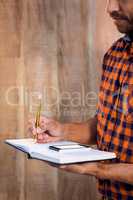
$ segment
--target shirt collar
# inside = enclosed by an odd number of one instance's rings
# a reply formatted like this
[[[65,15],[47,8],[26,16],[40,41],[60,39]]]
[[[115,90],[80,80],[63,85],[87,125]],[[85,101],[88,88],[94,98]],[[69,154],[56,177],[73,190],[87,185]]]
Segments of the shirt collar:
[[[130,54],[130,57],[133,57],[133,40],[129,35],[125,35],[123,38],[124,41],[128,46]]]
[[[123,38],[124,41],[130,43],[132,43],[133,42],[131,38],[127,35],[126,34]]]

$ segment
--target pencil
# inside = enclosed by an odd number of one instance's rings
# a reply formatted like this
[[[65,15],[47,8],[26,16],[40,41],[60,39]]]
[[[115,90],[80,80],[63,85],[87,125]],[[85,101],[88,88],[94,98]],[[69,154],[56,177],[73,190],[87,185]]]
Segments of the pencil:
[[[40,103],[37,111],[37,110],[36,117],[35,117],[35,128],[37,129],[38,127],[40,127],[40,116],[41,116],[41,108],[42,106],[41,106],[41,98],[39,98],[40,99]],[[37,139],[37,132],[36,132],[36,134],[34,135],[34,139]],[[37,130],[36,130],[37,131]]]
[[[36,114],[35,127],[36,128],[40,127],[40,122],[41,108],[41,101]]]

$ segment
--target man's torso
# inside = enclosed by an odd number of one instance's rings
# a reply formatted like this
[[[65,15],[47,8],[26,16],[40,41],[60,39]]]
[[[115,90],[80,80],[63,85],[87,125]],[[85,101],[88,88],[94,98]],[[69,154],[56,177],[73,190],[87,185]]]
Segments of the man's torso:
[[[130,40],[129,42],[126,37],[125,37],[118,40],[105,55],[103,63],[102,79],[100,88],[99,97],[98,110],[97,114],[98,122],[97,131],[98,129],[97,140],[98,148],[102,150],[115,152],[117,156],[117,160],[114,162],[129,163],[133,163],[133,44]],[[114,199],[124,200],[131,196],[133,199],[133,186],[128,184],[110,181],[111,180],[105,180],[107,181],[100,180],[99,188],[100,192],[106,196],[110,197]]]

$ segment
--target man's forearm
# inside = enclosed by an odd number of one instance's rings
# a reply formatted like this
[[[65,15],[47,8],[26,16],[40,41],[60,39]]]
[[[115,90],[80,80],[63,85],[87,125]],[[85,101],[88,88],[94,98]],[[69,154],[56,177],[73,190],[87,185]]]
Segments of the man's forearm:
[[[95,174],[98,178],[105,179],[106,179],[122,182],[130,184],[133,184],[133,164],[125,164],[121,163],[115,164],[106,164],[98,163],[97,166],[97,170],[95,170],[96,173]]]
[[[100,179],[104,179],[121,182],[126,183],[133,185],[133,164],[120,163],[116,164],[108,164],[96,162],[90,162],[92,163],[87,163],[74,165],[70,165],[62,166],[61,169],[75,173],[77,173],[81,174],[94,176]]]
[[[63,124],[63,130],[65,138],[65,139],[79,142],[81,143],[92,144],[96,143],[97,126],[97,121],[96,117],[95,117],[91,119],[86,122],[82,123],[73,123]]]

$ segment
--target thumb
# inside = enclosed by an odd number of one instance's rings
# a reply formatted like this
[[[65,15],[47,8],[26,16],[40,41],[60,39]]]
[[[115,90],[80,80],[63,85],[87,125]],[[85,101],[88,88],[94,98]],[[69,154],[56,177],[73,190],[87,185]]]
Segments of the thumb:
[[[44,130],[43,130],[39,127],[36,128],[36,133],[39,134],[40,134],[44,133]]]

